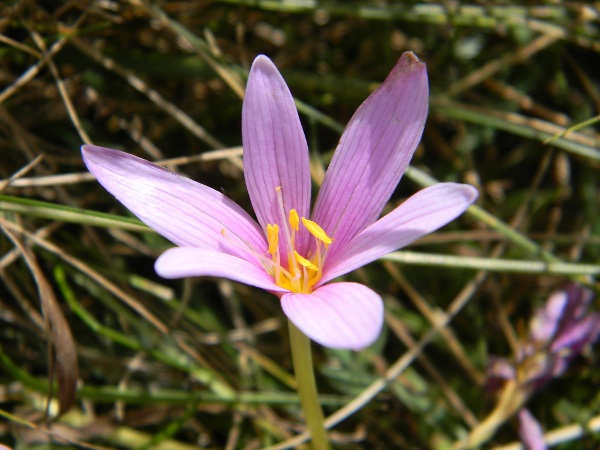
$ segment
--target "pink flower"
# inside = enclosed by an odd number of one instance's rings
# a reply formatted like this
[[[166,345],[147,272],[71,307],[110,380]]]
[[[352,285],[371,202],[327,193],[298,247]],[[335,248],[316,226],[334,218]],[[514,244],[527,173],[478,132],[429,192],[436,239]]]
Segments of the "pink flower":
[[[245,180],[258,223],[233,201],[215,190],[126,153],[86,144],[82,149],[85,163],[101,184],[144,222],[176,245],[158,258],[155,267],[158,274],[166,278],[201,276],[224,277],[264,289],[278,296],[285,314],[307,336],[327,347],[359,349],[371,344],[378,337],[383,321],[383,302],[379,295],[364,285],[350,282],[330,282],[334,279],[383,256],[446,224],[462,213],[478,196],[472,186],[450,183],[441,183],[422,190],[384,217],[377,220],[399,181],[421,138],[428,110],[428,87],[425,66],[411,53],[405,53],[381,86],[357,110],[344,132],[328,170],[311,215],[311,184],[308,148],[291,93],[273,63],[265,56],[257,56],[250,71],[242,115]]]
[[[497,389],[506,380],[515,379],[530,392],[538,390],[551,380],[560,376],[565,372],[573,358],[580,354],[585,347],[595,342],[600,335],[600,312],[588,311],[593,299],[593,292],[576,284],[571,284],[563,290],[555,292],[550,296],[544,306],[536,311],[530,323],[528,336],[520,342],[514,362],[498,357],[491,357],[488,369],[488,387],[492,390]]]
[[[546,450],[542,427],[528,410],[523,408],[528,398],[554,378],[560,377],[566,370],[571,361],[589,345],[594,343],[600,336],[600,312],[589,311],[593,298],[593,292],[576,284],[571,284],[563,290],[553,293],[548,299],[544,306],[536,311],[530,323],[528,336],[520,342],[513,361],[498,357],[491,357],[488,365],[486,386],[489,391],[500,392],[508,387],[513,399],[509,408],[504,402],[498,402],[505,416],[519,410],[518,417],[520,425],[519,432],[524,447],[528,450]]]

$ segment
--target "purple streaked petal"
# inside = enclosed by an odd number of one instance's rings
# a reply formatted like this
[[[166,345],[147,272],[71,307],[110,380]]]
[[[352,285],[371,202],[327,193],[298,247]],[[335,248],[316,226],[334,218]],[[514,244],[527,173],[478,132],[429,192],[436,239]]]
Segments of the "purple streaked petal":
[[[581,351],[586,346],[596,341],[600,334],[600,314],[591,314],[584,319],[571,322],[561,329],[559,334],[555,338],[550,347],[552,352],[558,352],[564,349],[569,349],[571,354],[575,355]]]
[[[538,310],[533,317],[530,324],[530,333],[532,340],[542,343],[550,341],[555,334],[567,305],[568,299],[567,291],[559,291],[552,294],[547,301],[544,307]]]
[[[159,256],[155,264],[155,270],[159,276],[170,279],[201,276],[207,276],[222,277],[274,292],[286,292],[286,290],[276,285],[272,278],[258,262],[254,264],[246,260],[217,251],[186,247],[176,247],[168,250]]]
[[[555,332],[554,337],[556,339],[563,334],[564,330],[584,318],[588,315],[588,307],[593,298],[593,293],[589,290],[572,282],[565,290],[567,297],[567,301],[563,311],[562,310],[557,329]]]
[[[328,254],[320,284],[342,275],[377,259],[408,244],[421,237],[443,226],[464,212],[477,198],[477,191],[472,186],[454,183],[440,183],[424,189],[412,196],[394,210],[367,228],[333,255]],[[338,242],[334,242],[329,249],[333,249]]]
[[[266,253],[267,247],[263,232],[256,223],[244,210],[231,200],[217,191],[140,158],[119,151],[92,145],[83,145],[82,150],[84,162],[103,187],[111,193],[124,205],[147,225],[175,244],[181,246],[189,246],[224,251],[244,257],[244,252],[239,248],[245,245],[260,253]],[[237,246],[232,245],[222,234],[223,230]]]
[[[527,409],[521,409],[518,414],[519,422],[519,435],[526,450],[546,450],[547,448],[544,439],[544,434],[540,424]]]
[[[242,111],[242,133],[244,152],[244,167],[246,184],[253,207],[261,226],[265,229],[267,224],[275,224],[287,226],[287,212],[294,207],[301,217],[309,217],[311,188],[308,147],[293,98],[285,82],[275,66],[266,56],[260,55],[254,61],[249,76]],[[282,221],[275,190],[280,186],[286,215],[285,224]]]
[[[343,282],[330,284],[318,288],[310,294],[287,293],[282,296],[281,301],[283,311],[292,323],[311,339],[324,346],[332,348],[359,350],[371,344],[377,339],[383,324],[383,302],[379,295],[364,285],[353,283]]]
[[[570,283],[565,289],[568,295],[569,303],[572,307],[573,310],[569,317],[580,318],[585,316],[590,305],[594,298],[594,293],[589,289],[575,283]]]
[[[367,227],[376,221],[399,181],[421,138],[428,110],[428,85],[425,67],[411,52],[405,52],[381,86],[358,108],[345,130],[327,172],[315,205],[314,220],[342,246]],[[331,252],[335,254],[338,250],[332,248]]]

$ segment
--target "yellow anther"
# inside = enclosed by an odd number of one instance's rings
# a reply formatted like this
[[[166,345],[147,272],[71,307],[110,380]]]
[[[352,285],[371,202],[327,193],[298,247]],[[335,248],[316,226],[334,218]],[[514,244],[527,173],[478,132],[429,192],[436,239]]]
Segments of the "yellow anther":
[[[302,221],[307,230],[316,238],[324,243],[326,249],[333,241],[327,234],[316,222],[306,219],[303,216]]]
[[[274,188],[278,208],[273,223],[267,224],[265,231],[268,247],[268,255],[258,255],[259,259],[276,284],[283,289],[298,293],[310,293],[323,277],[322,269],[328,246],[334,241],[317,223],[300,216],[297,210],[284,202],[282,186]],[[297,241],[300,224],[300,217],[304,226],[317,240],[307,247],[308,242]],[[298,253],[296,245],[299,245],[298,249],[304,256]],[[301,238],[307,238],[303,234]]]
[[[295,251],[294,250],[294,255],[296,262],[297,262],[304,267],[311,270],[318,271],[318,267],[316,266],[308,260],[300,255]]]
[[[295,209],[291,209],[289,213],[289,221],[290,225],[294,231],[298,231],[299,227],[299,217],[297,212]]]
[[[278,242],[279,228],[277,224],[267,224],[267,238],[269,246],[268,252],[273,255],[277,252],[278,248]]]

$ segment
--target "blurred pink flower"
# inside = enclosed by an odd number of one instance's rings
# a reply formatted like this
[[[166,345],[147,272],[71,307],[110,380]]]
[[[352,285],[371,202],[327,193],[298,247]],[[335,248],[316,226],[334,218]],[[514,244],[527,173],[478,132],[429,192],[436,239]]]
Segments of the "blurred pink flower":
[[[574,283],[564,290],[553,293],[542,308],[537,311],[531,321],[527,338],[520,343],[513,362],[504,358],[492,357],[488,366],[487,389],[493,391],[501,391],[503,387],[516,385],[520,395],[516,395],[515,410],[519,409],[518,417],[520,425],[519,434],[526,450],[545,450],[547,447],[544,440],[542,427],[527,409],[521,408],[530,396],[552,379],[562,375],[573,358],[580,354],[585,347],[595,342],[600,335],[600,313],[587,311],[593,298],[592,292]]]
[[[542,308],[537,311],[530,322],[529,335],[520,343],[513,363],[503,358],[492,357],[488,370],[488,381],[492,384],[509,379],[518,379],[519,383],[527,386],[530,391],[538,389],[550,380],[563,374],[572,359],[580,353],[585,346],[595,342],[600,335],[600,313],[587,311],[593,297],[592,292],[573,283],[564,290],[553,293]]]
[[[327,347],[359,349],[371,344],[378,337],[383,321],[383,302],[379,295],[364,285],[348,282],[328,282],[387,254],[444,225],[462,213],[478,196],[472,186],[443,182],[420,191],[383,218],[377,220],[399,181],[421,138],[428,110],[428,86],[425,66],[411,53],[405,53],[383,83],[358,109],[344,131],[319,193],[310,220],[311,188],[308,147],[291,93],[273,63],[265,56],[258,56],[251,67],[242,111],[245,181],[258,223],[233,201],[215,190],[126,153],[86,144],[82,149],[84,162],[101,184],[145,223],[178,246],[163,253],[155,263],[157,273],[166,278],[201,276],[221,276],[270,291],[279,297],[284,313],[307,336]]]
[[[523,347],[523,354],[519,359],[523,359],[541,349],[545,349],[550,356],[548,361],[544,366],[544,371],[547,378],[558,377],[566,370],[570,361],[582,351],[584,347],[596,341],[600,334],[600,313],[587,311],[593,299],[593,292],[573,283],[563,291],[556,292],[549,298],[544,308],[538,311],[530,325],[530,344]]]

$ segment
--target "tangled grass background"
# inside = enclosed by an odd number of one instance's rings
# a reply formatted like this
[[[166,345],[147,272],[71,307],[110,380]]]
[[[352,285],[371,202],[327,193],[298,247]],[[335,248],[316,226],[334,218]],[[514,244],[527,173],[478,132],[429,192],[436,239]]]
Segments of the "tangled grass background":
[[[423,141],[390,204],[390,208],[433,180],[467,182],[480,190],[479,204],[460,219],[407,249],[345,277],[365,283],[385,297],[387,323],[378,343],[359,353],[313,347],[321,399],[336,448],[456,448],[497,410],[498,398],[486,388],[486,369],[492,356],[511,358],[533,315],[551,293],[574,281],[598,292],[600,241],[599,199],[600,9],[591,3],[450,2],[234,1],[72,1],[56,2],[13,0],[0,5],[0,426],[0,444],[16,449],[76,448],[171,449],[214,448],[294,448],[306,437],[295,388],[285,322],[274,297],[226,280],[198,279],[168,282],[154,275],[153,260],[171,245],[139,223],[85,172],[78,147],[85,142],[117,148],[157,162],[222,191],[249,210],[243,177],[240,114],[247,69],[257,53],[268,54],[279,67],[296,98],[310,146],[313,182],[318,186],[343,127],[362,100],[381,82],[403,51],[412,50],[427,64],[432,98]],[[546,431],[547,443],[562,449],[599,448],[600,372],[593,347],[587,347],[562,376],[531,397],[527,405]],[[478,444],[485,448],[518,449],[517,420],[508,410]]]

